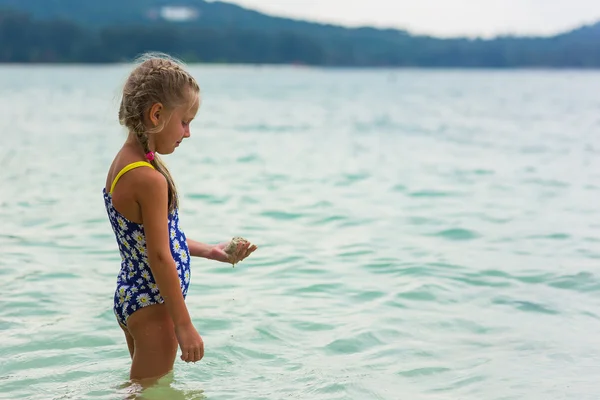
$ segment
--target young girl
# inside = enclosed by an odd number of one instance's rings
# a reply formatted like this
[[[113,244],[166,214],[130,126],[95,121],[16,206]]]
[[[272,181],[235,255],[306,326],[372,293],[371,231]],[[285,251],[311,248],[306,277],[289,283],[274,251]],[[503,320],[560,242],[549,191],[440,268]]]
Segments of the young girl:
[[[179,345],[182,361],[196,362],[202,359],[204,354],[203,340],[193,325],[185,301],[190,281],[190,256],[202,257],[226,263],[239,263],[257,249],[245,240],[237,244],[237,251],[225,251],[228,242],[213,246],[187,239],[179,223],[177,191],[173,179],[157,154],[172,154],[183,140],[190,137],[190,123],[194,118],[200,106],[200,89],[194,78],[184,70],[181,64],[166,56],[146,56],[130,75],[124,87],[119,114],[120,123],[129,130],[128,137],[110,167],[103,192],[106,209],[117,241],[122,260],[114,298],[114,310],[119,324],[124,332],[132,360],[130,379],[137,381],[162,377],[172,370]]]

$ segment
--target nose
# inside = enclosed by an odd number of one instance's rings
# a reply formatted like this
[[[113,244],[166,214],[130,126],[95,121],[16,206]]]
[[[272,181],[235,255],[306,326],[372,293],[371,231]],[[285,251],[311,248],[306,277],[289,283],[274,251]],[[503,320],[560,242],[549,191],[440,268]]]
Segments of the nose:
[[[191,134],[190,132],[190,128],[188,127],[187,126],[184,132],[184,138],[189,138]]]

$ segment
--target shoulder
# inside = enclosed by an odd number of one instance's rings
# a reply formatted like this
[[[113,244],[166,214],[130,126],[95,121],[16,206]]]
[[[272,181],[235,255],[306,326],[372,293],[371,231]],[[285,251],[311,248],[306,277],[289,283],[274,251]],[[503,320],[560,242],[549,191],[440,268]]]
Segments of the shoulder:
[[[168,195],[168,183],[166,178],[162,173],[152,168],[144,167],[142,168],[138,168],[133,184],[137,193],[142,199],[146,199],[149,197],[160,197]]]

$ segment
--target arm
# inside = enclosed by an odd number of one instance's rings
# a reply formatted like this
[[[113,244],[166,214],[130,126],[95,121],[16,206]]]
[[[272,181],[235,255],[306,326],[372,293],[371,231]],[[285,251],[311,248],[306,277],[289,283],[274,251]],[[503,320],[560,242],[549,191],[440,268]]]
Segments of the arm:
[[[199,257],[206,258],[212,260],[216,260],[215,256],[214,251],[215,246],[196,241],[187,238],[187,242],[190,253],[191,256],[195,257]]]
[[[168,187],[166,179],[162,174],[148,168],[140,168],[137,176],[141,177],[136,186],[136,200],[140,206],[145,233],[149,265],[175,329],[175,334],[182,352],[181,359],[187,362],[196,362],[204,357],[204,345],[202,339],[193,325],[183,297],[175,261],[171,254],[168,221]]]
[[[137,200],[140,205],[146,238],[149,265],[161,295],[165,301],[166,306],[175,326],[185,326],[191,324],[191,319],[182,294],[179,277],[177,271],[175,261],[171,255],[168,224],[168,187],[166,179],[160,173],[148,168],[144,168],[137,186]]]
[[[251,254],[257,247],[249,242],[238,245],[237,254],[232,258],[224,251],[229,242],[220,243],[216,245],[211,245],[189,239],[186,239],[191,256],[200,257],[225,263],[240,262]]]

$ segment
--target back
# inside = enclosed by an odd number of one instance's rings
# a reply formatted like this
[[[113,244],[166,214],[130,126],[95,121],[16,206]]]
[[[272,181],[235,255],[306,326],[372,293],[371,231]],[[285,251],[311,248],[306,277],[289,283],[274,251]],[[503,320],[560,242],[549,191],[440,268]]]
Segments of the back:
[[[145,177],[150,173],[155,173],[155,169],[150,163],[143,161],[138,161],[133,157],[116,157],[112,164],[107,175],[104,192],[111,194],[112,203],[115,209],[119,210],[120,214],[132,222],[142,223],[142,215],[139,203],[138,204],[136,190],[137,182]]]

